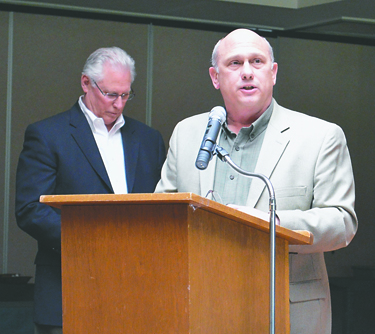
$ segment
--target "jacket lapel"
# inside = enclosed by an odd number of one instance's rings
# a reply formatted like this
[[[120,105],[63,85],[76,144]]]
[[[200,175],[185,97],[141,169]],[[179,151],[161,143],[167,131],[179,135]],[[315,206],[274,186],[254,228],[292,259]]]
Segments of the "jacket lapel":
[[[96,144],[95,139],[93,135],[89,125],[83,113],[80,108],[78,103],[76,103],[71,110],[71,119],[70,123],[71,127],[71,134],[87,159],[100,178],[103,180],[108,187],[110,192],[113,192],[113,190],[107,173],[98,148]]]
[[[274,100],[274,109],[269,124],[267,128],[262,147],[255,170],[255,173],[262,174],[268,178],[270,178],[278,162],[282,156],[290,140],[288,132],[289,127],[288,122],[282,115],[282,109]],[[252,180],[247,201],[247,206],[255,207],[264,190],[268,192],[263,181],[259,180]]]
[[[130,122],[124,115],[125,121],[125,125],[121,128],[121,132],[123,144],[125,160],[126,179],[127,183],[128,193],[132,192],[134,186],[136,169],[138,159],[139,147],[139,142],[135,140],[133,135],[136,129],[132,129]]]

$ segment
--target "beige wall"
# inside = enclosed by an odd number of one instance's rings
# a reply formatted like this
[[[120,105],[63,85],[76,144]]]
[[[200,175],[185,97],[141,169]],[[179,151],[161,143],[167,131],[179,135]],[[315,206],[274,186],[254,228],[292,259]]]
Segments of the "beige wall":
[[[0,248],[0,270],[34,276],[33,260],[36,252],[36,242],[16,226],[14,215],[14,192],[16,163],[22,146],[25,127],[30,123],[65,110],[73,104],[81,93],[80,84],[80,74],[84,62],[89,54],[98,47],[116,45],[126,50],[136,61],[137,76],[134,85],[136,98],[127,104],[125,112],[130,116],[144,122],[150,117],[154,128],[160,130],[167,144],[174,125],[180,120],[188,116],[209,110],[216,105],[222,104],[221,96],[212,86],[208,73],[209,62],[213,46],[223,33],[95,20],[15,13],[13,25],[9,25],[13,34],[12,121],[11,141],[7,144],[11,151],[8,224],[9,228],[8,246]],[[373,263],[374,247],[372,243],[374,228],[371,222],[370,209],[374,177],[370,172],[372,165],[371,145],[375,136],[372,130],[375,89],[372,84],[374,73],[370,60],[374,58],[375,48],[352,45],[283,38],[269,40],[274,46],[279,68],[276,96],[280,104],[335,122],[342,126],[347,135],[356,176],[358,200],[357,204],[360,221],[360,230],[352,245],[345,249],[327,255],[329,273],[333,276],[351,275],[350,265]],[[0,12],[0,62],[7,65],[8,31],[10,13]],[[0,101],[1,114],[0,127],[0,149],[5,153],[5,123],[6,93]],[[0,157],[0,211],[3,216],[5,190],[4,155]],[[6,66],[0,66],[0,88],[4,93],[7,87]],[[153,71],[147,71],[147,59],[153,59]],[[147,91],[152,98],[148,108],[146,103]],[[0,234],[2,242],[5,229],[1,225]],[[148,48],[151,37],[153,48]],[[2,267],[7,261],[7,269]]]

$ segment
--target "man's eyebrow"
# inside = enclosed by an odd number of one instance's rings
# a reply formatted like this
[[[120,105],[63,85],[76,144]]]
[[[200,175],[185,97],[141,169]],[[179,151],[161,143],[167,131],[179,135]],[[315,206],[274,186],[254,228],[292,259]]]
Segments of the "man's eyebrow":
[[[262,57],[266,57],[266,54],[261,52],[251,52],[249,53],[244,55],[243,53],[238,53],[230,54],[226,57],[223,58],[228,60],[234,58],[247,58]]]

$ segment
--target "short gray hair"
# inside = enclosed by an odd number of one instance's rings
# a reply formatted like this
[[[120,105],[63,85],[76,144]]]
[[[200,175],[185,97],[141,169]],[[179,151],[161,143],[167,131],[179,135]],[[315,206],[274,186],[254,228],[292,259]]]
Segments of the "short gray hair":
[[[131,76],[131,82],[133,82],[135,78],[136,74],[135,69],[135,62],[132,57],[120,48],[116,47],[110,47],[108,48],[100,48],[93,52],[87,59],[85,64],[83,68],[82,75],[86,75],[92,80],[97,81],[101,81],[103,78],[103,70],[104,64],[108,63],[114,66],[121,66],[130,70]]]
[[[213,50],[211,59],[211,63],[212,67],[214,67],[217,73],[219,72],[218,65],[218,49],[221,42],[225,37],[224,37],[217,42]],[[271,45],[266,38],[262,37],[261,37],[266,43],[268,45],[270,58],[271,60],[272,67],[274,63],[275,62],[274,57],[273,49]]]

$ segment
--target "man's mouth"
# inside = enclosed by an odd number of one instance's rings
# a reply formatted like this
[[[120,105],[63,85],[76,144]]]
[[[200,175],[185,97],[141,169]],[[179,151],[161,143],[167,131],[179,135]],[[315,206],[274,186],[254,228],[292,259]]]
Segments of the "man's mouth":
[[[255,88],[254,86],[245,86],[243,87],[242,88],[242,89],[249,90],[251,90]]]

